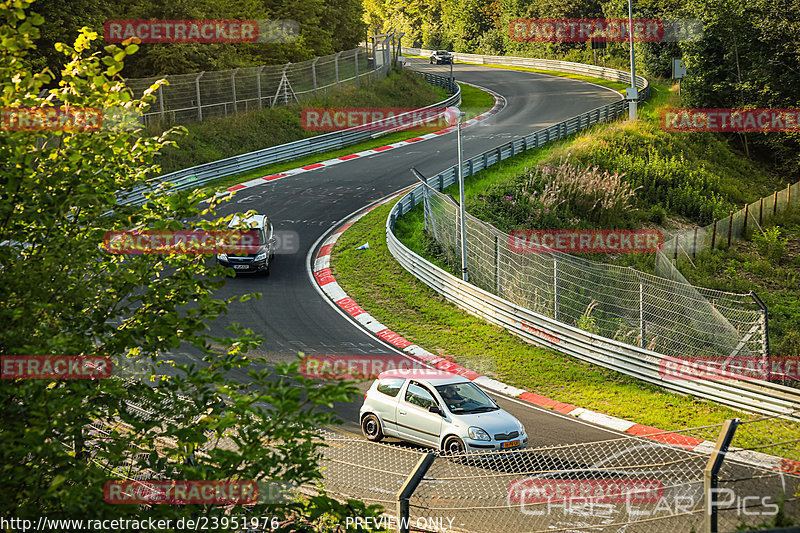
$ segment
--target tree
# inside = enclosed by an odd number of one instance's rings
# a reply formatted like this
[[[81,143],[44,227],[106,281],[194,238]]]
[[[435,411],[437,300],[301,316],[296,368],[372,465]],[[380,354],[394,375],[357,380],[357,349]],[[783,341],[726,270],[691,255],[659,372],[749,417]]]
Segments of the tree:
[[[0,517],[117,518],[141,514],[134,505],[107,505],[103,499],[104,481],[138,473],[160,474],[171,480],[233,479],[303,483],[319,478],[317,428],[335,421],[333,415],[315,408],[352,399],[355,388],[342,381],[315,386],[297,374],[297,363],[268,368],[267,362],[244,354],[263,339],[234,325],[231,337],[211,337],[205,324],[219,316],[232,301],[261,296],[256,294],[221,301],[212,295],[226,280],[222,270],[200,255],[110,255],[99,246],[108,231],[137,228],[216,230],[226,226],[214,213],[221,200],[193,191],[168,194],[169,188],[146,181],[159,172],[152,159],[180,130],[172,130],[157,138],[146,137],[136,122],[108,122],[101,130],[80,132],[4,131],[0,135],[0,289],[0,355],[47,355],[110,356],[116,373],[106,380],[1,380],[0,405],[3,410],[0,456],[4,493]],[[107,46],[104,53],[90,53],[97,34],[85,27],[72,46],[56,45],[66,60],[59,85],[40,98],[40,91],[52,81],[52,74],[32,71],[25,65],[44,18],[26,11],[32,0],[17,0],[0,3],[0,71],[2,108],[36,108],[55,105],[118,111],[121,117],[144,111],[156,86],[146,93],[144,101],[133,100],[119,76],[125,59],[139,48],[131,43]],[[281,530],[315,531],[318,519],[374,515],[376,510],[354,500],[342,504],[323,494],[275,508],[261,502],[247,512],[248,516],[270,515],[288,519]],[[157,505],[145,511],[149,519],[221,515],[221,507]],[[117,195],[141,186],[149,188],[145,206],[118,206]],[[191,363],[175,364],[164,357],[178,347],[196,354]],[[232,514],[244,515],[240,504]],[[247,378],[231,379],[231,372]]]

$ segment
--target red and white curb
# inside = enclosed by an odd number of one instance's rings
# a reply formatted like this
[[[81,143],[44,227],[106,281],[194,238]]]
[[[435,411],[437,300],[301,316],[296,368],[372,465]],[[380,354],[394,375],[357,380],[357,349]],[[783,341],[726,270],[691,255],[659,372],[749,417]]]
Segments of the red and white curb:
[[[389,202],[406,193],[406,189],[371,206],[347,220],[323,241],[314,257],[312,270],[314,278],[322,291],[345,313],[377,337],[401,350],[412,358],[441,370],[462,376],[494,392],[522,400],[537,406],[550,409],[565,415],[572,416],[593,424],[619,432],[649,439],[661,443],[705,454],[713,450],[716,443],[675,432],[669,432],[547,398],[501,382],[480,374],[432,353],[406,339],[375,319],[348,296],[336,281],[330,269],[330,258],[333,247],[342,234],[356,222],[376,208]],[[780,471],[800,473],[800,462],[753,451],[729,448],[736,453],[736,458],[747,463]]]
[[[397,148],[435,138],[457,130],[456,125],[447,128],[423,135],[396,142],[391,144],[346,155],[288,170],[275,174],[256,178],[227,188],[228,193],[262,185],[268,182],[343,163],[349,161],[385,152]],[[506,106],[506,98],[493,91],[476,85],[463,82],[458,82],[478,88],[491,94],[495,99],[494,105],[490,110],[463,123],[461,127],[468,127],[486,120],[500,111]]]

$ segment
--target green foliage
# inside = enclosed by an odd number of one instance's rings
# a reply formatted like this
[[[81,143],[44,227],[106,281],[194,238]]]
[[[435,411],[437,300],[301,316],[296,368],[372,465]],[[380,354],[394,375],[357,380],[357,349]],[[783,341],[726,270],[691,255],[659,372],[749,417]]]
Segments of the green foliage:
[[[219,301],[213,294],[226,282],[223,270],[201,255],[112,255],[100,248],[106,232],[132,229],[217,230],[225,228],[232,215],[222,219],[214,213],[222,200],[193,190],[166,195],[167,189],[150,185],[149,200],[143,207],[117,205],[116,194],[145,184],[159,170],[153,158],[169,140],[122,127],[112,126],[91,132],[4,132],[0,137],[0,284],[0,354],[110,356],[116,373],[106,380],[2,380],[0,401],[4,414],[0,451],[0,474],[5,492],[0,515],[34,519],[43,515],[58,518],[132,518],[144,513],[152,519],[222,515],[223,507],[154,505],[144,511],[133,505],[107,505],[102,498],[104,481],[147,471],[172,479],[312,482],[320,478],[318,427],[335,422],[335,415],[318,408],[353,399],[355,388],[344,382],[314,383],[297,374],[298,363],[283,363],[270,370],[265,359],[245,353],[264,339],[233,323],[230,337],[211,336],[206,324],[226,312],[227,304],[260,296],[250,294]],[[110,45],[100,54],[89,54],[98,35],[84,28],[73,45],[57,45],[66,61],[58,87],[38,96],[53,77],[23,68],[43,20],[27,13],[28,0],[0,3],[0,52],[1,107],[36,107],[59,101],[76,108],[145,110],[155,86],[145,94],[145,101],[133,100],[119,77],[125,59],[139,47]],[[376,510],[353,501],[343,505],[322,495],[277,507],[262,501],[245,511],[240,504],[230,511],[247,516],[271,515],[290,520],[281,530],[317,531],[316,517],[343,521],[344,516],[376,514]],[[131,407],[131,403],[153,409],[157,417]],[[223,437],[236,446],[218,446]],[[105,432],[91,430],[90,423],[104,428]]]
[[[705,251],[694,259],[694,267],[688,264],[679,263],[680,270],[691,283],[718,290],[745,293],[754,290],[768,307],[770,346],[771,356],[797,356],[800,352],[800,330],[797,326],[800,321],[800,299],[797,294],[800,283],[800,213],[796,209],[779,215],[764,230],[766,236],[756,229],[750,233],[752,240],[736,242],[728,250]]]
[[[786,237],[782,237],[781,229],[776,226],[765,228],[763,233],[757,232],[753,235],[753,242],[755,243],[760,254],[769,260],[770,263],[775,264],[780,263],[785,251],[789,239]]]
[[[296,20],[300,25],[300,39],[292,43],[259,43],[225,44],[187,43],[141,44],[141,52],[127,60],[123,73],[125,77],[132,78],[205,71],[221,70],[266,64],[282,64],[301,61],[355,47],[365,38],[365,24],[361,19],[364,10],[360,0],[284,0],[280,2],[266,2],[259,0],[191,0],[184,2],[159,2],[155,0],[121,0],[112,4],[94,0],[37,0],[34,7],[36,12],[46,14],[48,18],[42,26],[41,35],[35,42],[38,49],[28,60],[31,68],[38,70],[47,65],[54,73],[59,71],[61,56],[54,51],[55,42],[69,42],[82,26],[87,26],[102,35],[104,21],[111,19],[249,19],[258,20],[287,19]],[[101,50],[102,41],[93,44],[93,51]]]

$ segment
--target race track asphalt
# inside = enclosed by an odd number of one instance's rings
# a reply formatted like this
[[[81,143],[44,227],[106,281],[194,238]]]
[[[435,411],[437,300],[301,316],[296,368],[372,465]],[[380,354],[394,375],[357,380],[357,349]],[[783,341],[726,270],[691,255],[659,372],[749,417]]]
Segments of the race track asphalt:
[[[276,255],[269,277],[243,276],[229,279],[216,296],[222,298],[250,292],[261,292],[263,297],[230,306],[228,314],[209,325],[214,335],[227,335],[225,329],[233,321],[250,328],[264,337],[266,342],[252,352],[273,362],[294,360],[297,353],[346,355],[395,353],[393,349],[347,320],[323,299],[310,281],[307,271],[307,260],[311,247],[338,221],[362,207],[416,182],[409,170],[413,165],[428,177],[456,164],[456,135],[451,133],[433,139],[274,181],[238,192],[233,199],[218,210],[222,215],[253,209],[268,215],[278,230],[297,232],[299,248],[295,253]],[[456,64],[453,69],[456,79],[492,89],[506,98],[506,107],[487,120],[463,130],[464,157],[469,158],[516,138],[619,99],[620,93],[603,87],[575,80],[532,73],[468,65]],[[501,397],[501,406],[519,418],[528,429],[531,446],[597,441],[615,437],[615,433],[560,414]],[[342,432],[360,433],[358,420],[359,400],[335,408],[344,421]],[[413,68],[447,75],[450,66],[433,66],[417,60]],[[196,357],[190,349],[171,354],[176,361],[183,362]]]

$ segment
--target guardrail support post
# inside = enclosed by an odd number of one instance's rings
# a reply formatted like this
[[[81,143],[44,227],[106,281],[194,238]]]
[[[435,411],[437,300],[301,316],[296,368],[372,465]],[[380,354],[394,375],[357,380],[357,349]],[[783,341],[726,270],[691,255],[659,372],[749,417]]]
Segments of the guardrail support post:
[[[718,474],[721,468],[726,453],[739,423],[739,419],[727,419],[723,425],[713,450],[704,471],[705,516],[704,533],[717,533],[718,529],[718,511],[717,506],[718,478]]]
[[[436,457],[434,453],[428,452],[422,456],[396,495],[397,499],[397,516],[400,533],[410,533],[410,515],[409,500],[429,469]]]
[[[198,74],[195,80],[196,95],[197,103],[198,115],[198,119],[201,123],[203,119],[202,116],[202,107],[201,102],[200,83],[200,79],[206,71],[203,71]]]

